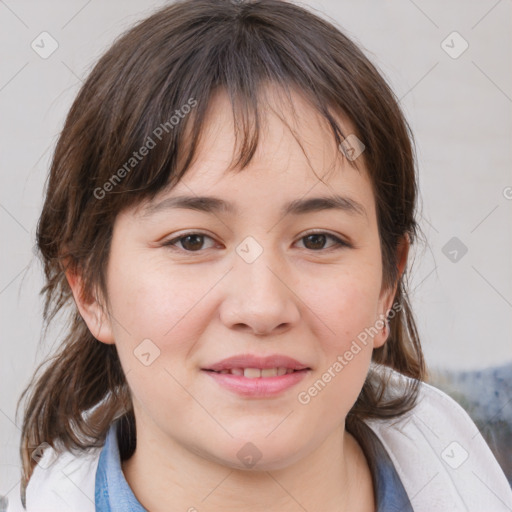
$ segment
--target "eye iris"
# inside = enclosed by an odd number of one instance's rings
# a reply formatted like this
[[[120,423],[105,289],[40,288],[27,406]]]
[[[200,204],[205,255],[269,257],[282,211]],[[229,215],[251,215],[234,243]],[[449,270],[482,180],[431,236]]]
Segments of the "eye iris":
[[[319,249],[323,248],[324,245],[326,240],[326,236],[322,234],[311,234],[307,236],[306,235],[305,240],[312,240],[313,242],[313,247],[309,247],[307,248],[314,249]],[[305,243],[306,247],[309,244]]]
[[[182,238],[181,241],[183,247],[188,250],[192,250],[200,249],[203,244],[203,237],[202,235],[192,234],[193,235],[188,235]],[[187,240],[193,240],[192,244],[188,244]]]

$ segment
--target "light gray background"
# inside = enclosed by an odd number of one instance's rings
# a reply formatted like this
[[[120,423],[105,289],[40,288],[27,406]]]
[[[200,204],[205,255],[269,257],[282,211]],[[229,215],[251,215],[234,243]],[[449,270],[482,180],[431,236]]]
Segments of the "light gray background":
[[[512,178],[511,174],[512,108],[512,8],[510,0],[470,1],[342,1],[327,0],[304,2],[337,22],[358,43],[386,77],[399,98],[416,137],[420,179],[420,222],[430,246],[418,248],[411,270],[412,298],[427,361],[433,367],[468,369],[512,361],[511,327],[512,323]],[[42,304],[38,293],[42,285],[41,269],[33,254],[35,229],[43,198],[42,194],[51,155],[67,112],[85,75],[118,34],[166,2],[136,1],[56,1],[0,0],[0,53],[1,162],[0,221],[2,233],[0,287],[1,367],[0,408],[0,495],[7,495],[17,482],[19,472],[18,451],[20,419],[14,415],[17,400],[36,366],[59,340],[56,328],[44,342],[40,340]],[[42,59],[30,46],[43,30],[49,32],[60,46],[48,59]],[[441,46],[444,40],[455,30],[470,44],[467,50],[454,60]],[[455,236],[469,249],[456,263],[443,254],[443,248]],[[462,46],[452,35],[445,44],[456,51]]]

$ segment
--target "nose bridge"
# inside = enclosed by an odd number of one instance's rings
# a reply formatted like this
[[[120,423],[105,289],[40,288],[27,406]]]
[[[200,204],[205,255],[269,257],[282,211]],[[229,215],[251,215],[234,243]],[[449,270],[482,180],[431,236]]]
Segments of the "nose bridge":
[[[264,334],[284,325],[295,323],[298,318],[298,311],[294,293],[286,285],[286,274],[281,258],[269,247],[263,248],[262,244],[251,237],[247,237],[236,249],[236,254],[229,287],[223,312],[223,319],[230,327],[243,324],[257,334]]]

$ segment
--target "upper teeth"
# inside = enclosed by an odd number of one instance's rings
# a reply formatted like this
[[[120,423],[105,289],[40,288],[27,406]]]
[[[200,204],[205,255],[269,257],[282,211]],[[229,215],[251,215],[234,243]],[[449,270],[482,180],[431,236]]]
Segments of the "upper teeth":
[[[283,367],[279,367],[277,368],[269,368],[265,369],[253,368],[235,368],[227,370],[222,370],[218,373],[226,374],[230,373],[230,374],[242,376],[249,378],[269,377],[276,376],[280,376],[286,374],[291,373],[295,370]]]

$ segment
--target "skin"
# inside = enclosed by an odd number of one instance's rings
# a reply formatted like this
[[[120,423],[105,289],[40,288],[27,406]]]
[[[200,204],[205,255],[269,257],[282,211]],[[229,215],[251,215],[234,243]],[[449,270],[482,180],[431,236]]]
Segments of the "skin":
[[[226,173],[234,147],[233,122],[228,98],[221,91],[213,98],[196,160],[178,186],[160,193],[153,204],[165,198],[183,194],[216,196],[236,204],[238,216],[224,212],[208,213],[183,209],[163,209],[145,217],[145,204],[123,211],[116,219],[107,271],[108,313],[97,303],[82,300],[80,276],[67,274],[78,306],[91,332],[100,342],[115,344],[133,397],[138,444],[134,455],[122,465],[126,480],[143,506],[152,512],[172,510],[224,512],[234,510],[280,512],[314,510],[367,512],[375,510],[370,470],[357,440],[345,430],[345,418],[361,390],[369,368],[372,350],[387,341],[383,329],[306,405],[296,397],[318,380],[364,329],[373,326],[392,305],[396,288],[382,291],[382,265],[374,197],[362,156],[357,160],[362,173],[350,167],[335,144],[324,119],[294,92],[296,119],[276,95],[270,94],[257,153],[248,168],[238,173]],[[263,356],[276,353],[288,355],[310,366],[313,370],[297,385],[272,398],[243,398],[220,387],[199,369],[231,355],[249,352]],[[364,205],[366,217],[335,209],[282,217],[280,207],[290,200],[335,194],[346,195]],[[261,255],[250,265],[236,253],[236,247],[249,235],[264,249]],[[147,367],[133,353],[143,339],[151,339],[161,354]],[[263,457],[249,470],[236,455],[247,442],[254,443]],[[349,242],[353,247],[337,247],[330,237],[317,241],[304,237],[313,229]],[[194,232],[206,233],[205,239],[176,241],[174,250],[162,244]],[[400,275],[406,264],[408,245],[405,239],[398,247]],[[294,137],[275,111],[293,127],[307,154],[309,162]],[[351,124],[344,120],[345,133],[352,133]]]

